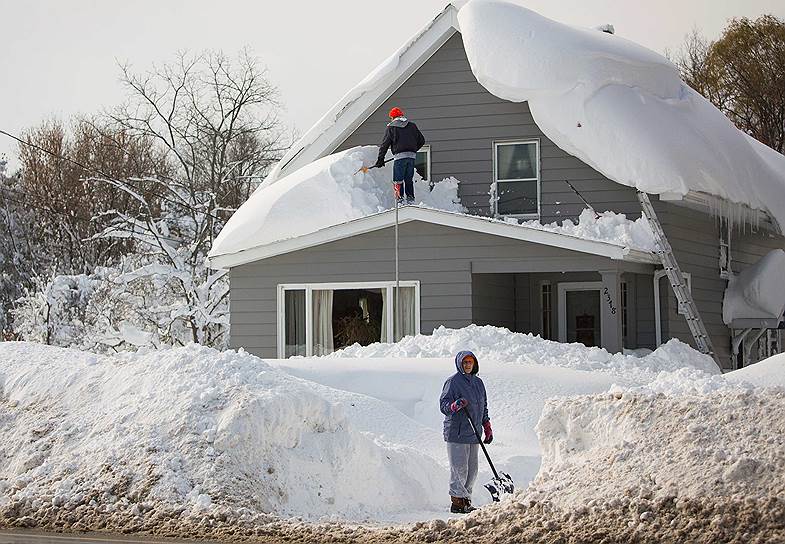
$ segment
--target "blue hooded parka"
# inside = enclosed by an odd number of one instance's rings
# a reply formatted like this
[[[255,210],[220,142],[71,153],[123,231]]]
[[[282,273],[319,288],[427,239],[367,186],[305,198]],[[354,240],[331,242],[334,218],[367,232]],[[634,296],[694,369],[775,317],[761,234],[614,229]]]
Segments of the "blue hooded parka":
[[[489,421],[486,392],[483,382],[477,375],[479,371],[479,362],[471,351],[460,351],[455,358],[457,373],[446,380],[440,399],[440,410],[445,415],[444,426],[444,438],[446,442],[470,444],[478,444],[477,439],[467,419],[465,409],[453,414],[450,409],[450,405],[461,397],[469,402],[467,409],[477,430],[481,433],[483,424]],[[473,356],[477,361],[471,374],[463,373],[462,360],[469,355]]]

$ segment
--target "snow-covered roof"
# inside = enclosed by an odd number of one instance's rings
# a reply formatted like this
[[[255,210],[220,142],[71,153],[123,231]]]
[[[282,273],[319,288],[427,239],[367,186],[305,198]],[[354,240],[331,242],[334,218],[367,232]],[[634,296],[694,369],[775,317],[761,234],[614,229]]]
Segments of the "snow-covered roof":
[[[394,220],[394,202],[390,179],[392,164],[363,173],[359,169],[374,162],[378,151],[376,145],[354,148],[326,156],[255,192],[230,219],[214,242],[209,255],[211,267],[226,268],[391,226]],[[568,220],[560,224],[544,225],[534,221],[503,220],[467,215],[458,197],[459,180],[448,178],[431,185],[415,173],[416,207],[406,206],[399,213],[401,222],[421,221],[553,246],[618,259],[647,263],[656,261],[651,253],[654,246],[653,237],[645,219],[630,221],[622,214],[607,212],[596,216],[587,210],[577,223]]]
[[[550,246],[630,262],[655,264],[660,262],[654,254],[605,241],[593,240],[549,230],[472,215],[418,206],[406,206],[399,209],[399,223],[404,224],[414,221],[419,221]],[[303,249],[394,226],[395,210],[387,210],[348,221],[331,225],[314,232],[240,250],[234,253],[218,254],[210,257],[210,266],[214,268],[228,268]]]
[[[678,69],[664,57],[624,38],[587,28],[578,28],[555,22],[517,4],[502,0],[472,0],[463,7],[458,16],[464,44],[474,76],[491,93],[510,102],[527,102],[537,126],[556,144],[616,182],[653,194],[703,192],[769,212],[781,225],[785,225],[785,158],[740,132],[719,110],[680,79]]]
[[[755,264],[745,269],[740,273],[731,277],[724,295],[723,306],[723,321],[732,328],[747,328],[776,327],[781,320],[785,309],[785,250],[775,249],[763,257]]]
[[[293,145],[265,179],[260,188],[266,186],[308,164],[330,153],[364,122],[385,100],[435,53],[458,30],[457,13],[466,1],[452,1],[429,23],[346,94]]]
[[[527,101],[536,122],[547,137],[612,180],[654,194],[674,196],[705,193],[767,212],[781,227],[785,225],[785,157],[737,130],[719,110],[680,80],[677,68],[662,56],[624,38],[594,29],[573,27],[547,19],[515,3],[502,0],[473,0],[449,4],[436,18],[340,100],[289,151],[262,184],[262,188],[333,151],[455,32],[460,31],[474,75],[490,93],[513,102]]]

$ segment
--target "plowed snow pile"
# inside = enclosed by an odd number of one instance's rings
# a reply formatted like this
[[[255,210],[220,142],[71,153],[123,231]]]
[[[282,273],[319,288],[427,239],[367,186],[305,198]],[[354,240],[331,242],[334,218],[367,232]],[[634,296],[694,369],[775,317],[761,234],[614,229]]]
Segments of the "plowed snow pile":
[[[286,374],[247,354],[217,351],[196,346],[154,352],[103,357],[77,351],[24,343],[0,343],[0,525],[25,519],[40,523],[75,515],[86,527],[101,514],[117,530],[134,524],[133,519],[216,517],[235,520],[265,513],[316,519],[333,515],[345,519],[373,519],[403,510],[430,509],[439,502],[445,472],[433,459],[405,447],[384,445],[352,429],[341,409],[317,394],[314,385]]]
[[[659,389],[668,393],[615,392],[607,394],[554,399],[547,402],[537,428],[544,455],[541,470],[529,488],[497,506],[445,524],[417,524],[416,537],[426,541],[443,541],[462,534],[467,542],[545,542],[785,542],[785,389],[735,385],[709,379],[711,393],[701,394],[682,385],[668,389],[676,380],[662,380]],[[785,375],[782,365],[776,372],[769,363],[767,373]]]

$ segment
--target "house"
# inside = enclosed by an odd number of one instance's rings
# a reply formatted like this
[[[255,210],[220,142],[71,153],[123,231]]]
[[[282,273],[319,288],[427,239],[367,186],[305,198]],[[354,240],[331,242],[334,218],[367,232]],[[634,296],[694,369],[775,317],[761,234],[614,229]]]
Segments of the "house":
[[[312,231],[264,242],[227,243],[254,220],[254,212],[233,218],[209,255],[212,267],[229,269],[231,345],[264,357],[323,354],[353,342],[389,341],[408,334],[429,333],[439,326],[458,328],[471,324],[491,324],[564,342],[580,342],[614,351],[655,347],[671,337],[695,344],[656,254],[607,241],[583,238],[520,224],[521,219],[544,223],[578,219],[588,200],[593,208],[624,214],[631,220],[641,216],[637,180],[595,159],[597,141],[575,149],[568,142],[558,146],[552,124],[541,123],[544,100],[536,102],[504,99],[504,85],[481,84],[470,61],[457,5],[450,4],[404,47],[342,99],[284,157],[259,190],[268,191],[334,153],[378,143],[392,105],[402,107],[427,136],[428,144],[418,156],[418,171],[426,180],[459,179],[458,194],[466,214],[410,205],[397,210],[400,292],[395,292],[396,211],[389,209],[322,226]],[[685,276],[722,368],[730,368],[783,349],[782,303],[760,304],[750,298],[767,298],[748,286],[779,284],[785,293],[785,270],[760,265],[740,284],[736,275],[774,252],[774,263],[785,244],[776,207],[764,207],[767,198],[738,186],[705,183],[682,190],[650,190],[657,215]],[[751,173],[759,166],[785,190],[785,161],[755,147]],[[743,316],[722,305],[730,281],[735,282],[737,298],[747,300]],[[641,153],[631,133],[629,154]],[[603,33],[603,40],[623,40]],[[655,59],[657,70],[669,67]],[[392,311],[395,298],[401,310]],[[627,163],[640,162],[641,154]]]

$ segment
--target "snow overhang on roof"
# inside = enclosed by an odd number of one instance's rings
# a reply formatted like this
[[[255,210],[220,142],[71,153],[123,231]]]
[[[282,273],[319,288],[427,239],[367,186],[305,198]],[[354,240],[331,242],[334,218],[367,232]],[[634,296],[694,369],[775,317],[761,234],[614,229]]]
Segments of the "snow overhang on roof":
[[[677,68],[664,57],[619,36],[587,28],[573,27],[552,21],[514,3],[494,0],[453,1],[415,36],[334,105],[285,155],[259,187],[264,187],[335,150],[358,127],[448,39],[460,30],[475,78],[493,94],[508,101],[527,102],[537,125],[552,141],[614,181],[674,200],[703,192],[766,213],[780,233],[785,225],[785,157],[737,130],[721,112],[680,80]],[[715,212],[728,206],[715,206]]]
[[[403,224],[415,221],[419,221],[492,235],[605,257],[614,260],[648,264],[656,264],[660,261],[651,253],[624,247],[611,243],[585,239],[559,233],[537,229],[487,218],[414,206],[407,206],[399,209],[399,223]],[[394,209],[386,211],[325,228],[312,233],[232,253],[212,256],[209,263],[213,269],[225,269],[315,246],[394,226],[395,218]]]
[[[737,329],[756,328],[776,328],[782,320],[785,309],[785,250],[776,249],[764,256],[755,264],[747,268],[740,273],[731,277],[723,298],[723,321],[731,328]]]

